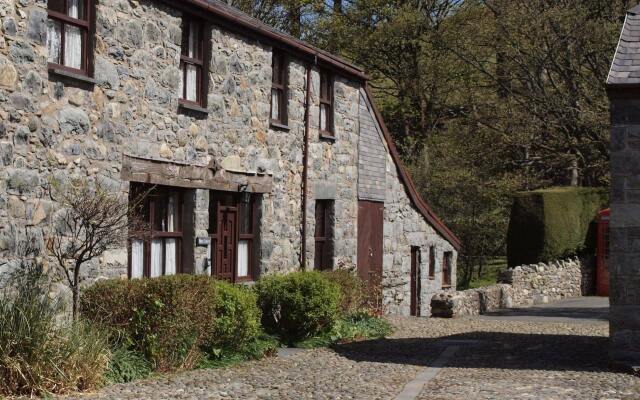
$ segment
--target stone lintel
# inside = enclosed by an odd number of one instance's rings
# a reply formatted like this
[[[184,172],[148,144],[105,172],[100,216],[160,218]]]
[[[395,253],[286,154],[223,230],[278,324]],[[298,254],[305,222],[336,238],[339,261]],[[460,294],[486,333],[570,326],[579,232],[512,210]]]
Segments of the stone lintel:
[[[197,189],[206,189],[226,191],[239,191],[241,187],[246,185],[246,190],[255,193],[269,193],[272,189],[272,177],[268,175],[261,175],[228,171],[222,169],[216,170],[206,166],[193,165],[150,159],[146,159],[124,155],[122,165],[121,180],[130,181]]]

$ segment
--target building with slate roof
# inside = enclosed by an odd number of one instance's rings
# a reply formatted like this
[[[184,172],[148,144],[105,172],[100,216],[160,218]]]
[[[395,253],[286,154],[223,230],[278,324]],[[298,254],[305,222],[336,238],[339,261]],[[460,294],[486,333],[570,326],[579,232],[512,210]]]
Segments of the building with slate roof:
[[[640,367],[640,5],[628,10],[607,81],[611,118],[611,170],[610,273],[610,356],[613,363],[625,367]]]
[[[362,69],[262,23],[217,0],[7,0],[0,4],[0,271],[15,268],[19,244],[28,240],[43,249],[59,206],[51,197],[48,182],[79,177],[102,182],[122,194],[151,191],[144,204],[147,232],[133,233],[126,244],[85,265],[88,283],[97,278],[119,277],[131,279],[183,273],[208,274],[235,282],[251,282],[263,275],[307,269],[352,269],[367,281],[381,284],[381,299],[388,313],[428,315],[431,297],[440,289],[455,290],[457,253],[461,243],[418,194],[400,159],[368,87],[368,77]]]

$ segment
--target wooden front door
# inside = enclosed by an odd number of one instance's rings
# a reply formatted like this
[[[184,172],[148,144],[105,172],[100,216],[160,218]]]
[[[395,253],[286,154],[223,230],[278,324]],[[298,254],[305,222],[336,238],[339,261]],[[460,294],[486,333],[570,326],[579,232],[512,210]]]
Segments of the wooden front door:
[[[235,281],[236,250],[238,242],[237,221],[237,207],[223,206],[218,207],[217,222],[217,233],[213,239],[213,247],[215,254],[214,258],[213,273],[217,278],[233,281]]]
[[[411,297],[410,302],[410,316],[420,316],[420,299],[421,295],[420,270],[420,251],[418,247],[411,247],[411,265],[410,288],[410,293]]]
[[[378,288],[382,274],[383,246],[384,203],[365,201],[359,201],[358,214],[358,249],[357,264],[358,275],[373,288]],[[372,295],[380,295],[380,293],[372,293]]]

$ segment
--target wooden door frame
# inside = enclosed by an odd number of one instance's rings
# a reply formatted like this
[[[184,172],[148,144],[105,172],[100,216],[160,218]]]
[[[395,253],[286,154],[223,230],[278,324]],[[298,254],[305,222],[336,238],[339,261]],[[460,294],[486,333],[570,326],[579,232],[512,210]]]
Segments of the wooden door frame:
[[[411,259],[410,282],[410,316],[420,316],[421,306],[421,249],[417,246],[411,246]]]

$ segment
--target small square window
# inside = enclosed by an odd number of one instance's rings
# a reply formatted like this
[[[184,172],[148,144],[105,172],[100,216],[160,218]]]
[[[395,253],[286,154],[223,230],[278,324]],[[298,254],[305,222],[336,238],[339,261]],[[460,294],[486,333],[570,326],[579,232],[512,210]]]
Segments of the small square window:
[[[88,12],[93,6],[93,0],[48,0],[48,9],[47,41],[48,57],[48,63],[54,68],[89,76],[90,63],[92,56],[91,38],[92,22]]]

